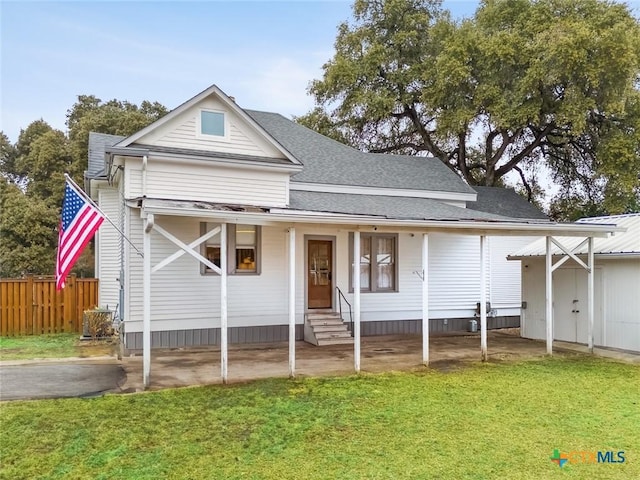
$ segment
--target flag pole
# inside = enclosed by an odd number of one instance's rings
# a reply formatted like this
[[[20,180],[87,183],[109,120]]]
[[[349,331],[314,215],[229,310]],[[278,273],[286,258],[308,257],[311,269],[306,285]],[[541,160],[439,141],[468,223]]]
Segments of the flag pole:
[[[76,182],[66,173],[64,173],[65,178],[71,185],[78,194],[86,200],[103,215],[106,220],[112,225],[121,236],[123,238],[130,244],[140,257],[144,257],[143,253],[134,245],[120,229],[102,210],[84,190],[78,186]]]

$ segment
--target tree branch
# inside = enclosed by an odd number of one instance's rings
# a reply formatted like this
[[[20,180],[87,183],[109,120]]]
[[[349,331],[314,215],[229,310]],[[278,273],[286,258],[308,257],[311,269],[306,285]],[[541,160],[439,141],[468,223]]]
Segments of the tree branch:
[[[473,179],[466,164],[466,128],[465,131],[458,133],[458,141],[457,164],[459,169],[463,176],[467,181],[471,183]]]
[[[529,202],[532,202],[533,194],[532,188],[531,187],[526,179],[524,173],[520,167],[516,165],[512,168],[517,172],[518,172],[522,181],[523,185],[527,192],[527,198]]]
[[[419,134],[427,148],[432,154],[444,161],[447,157],[446,153],[437,146],[433,141],[429,132],[421,122],[418,114],[414,106],[412,105],[405,104],[405,112],[407,112],[408,116],[411,120],[418,134]]]
[[[529,155],[544,142],[543,141],[549,132],[554,128],[554,124],[548,124],[543,130],[539,131],[534,140],[530,143],[519,153],[504,165],[496,170],[496,176],[500,178],[515,167],[517,164]]]

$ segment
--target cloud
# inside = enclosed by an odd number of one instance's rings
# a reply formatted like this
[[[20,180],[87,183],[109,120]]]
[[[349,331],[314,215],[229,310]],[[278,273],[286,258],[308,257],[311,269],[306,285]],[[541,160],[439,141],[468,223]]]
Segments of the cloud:
[[[243,93],[250,108],[264,109],[277,112],[286,116],[293,115],[302,115],[313,107],[313,98],[306,93],[310,81],[320,75],[320,68],[312,65],[303,63],[292,58],[284,57],[272,59],[269,64],[258,70],[252,75],[246,78],[241,82]]]

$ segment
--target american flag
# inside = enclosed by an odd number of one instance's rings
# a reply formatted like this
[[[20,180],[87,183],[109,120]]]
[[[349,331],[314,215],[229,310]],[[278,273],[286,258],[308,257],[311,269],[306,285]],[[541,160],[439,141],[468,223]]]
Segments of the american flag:
[[[104,215],[95,207],[90,204],[67,179],[60,222],[58,248],[56,266],[56,290],[64,288],[66,278],[78,258],[104,220]]]

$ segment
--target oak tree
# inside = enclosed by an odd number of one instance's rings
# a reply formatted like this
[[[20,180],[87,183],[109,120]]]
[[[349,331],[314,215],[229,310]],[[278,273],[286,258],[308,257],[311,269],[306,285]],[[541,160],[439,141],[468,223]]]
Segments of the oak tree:
[[[556,201],[600,205],[602,210],[614,214],[637,207],[640,190],[637,174],[640,170],[640,24],[626,5],[600,0],[484,0],[472,18],[456,20],[435,0],[356,0],[353,7],[353,21],[340,24],[335,44],[335,55],[323,66],[323,77],[311,83],[310,92],[316,99],[317,108],[297,121],[366,151],[435,156],[472,185],[500,186],[506,182],[517,183],[531,198],[550,180],[560,189]]]

